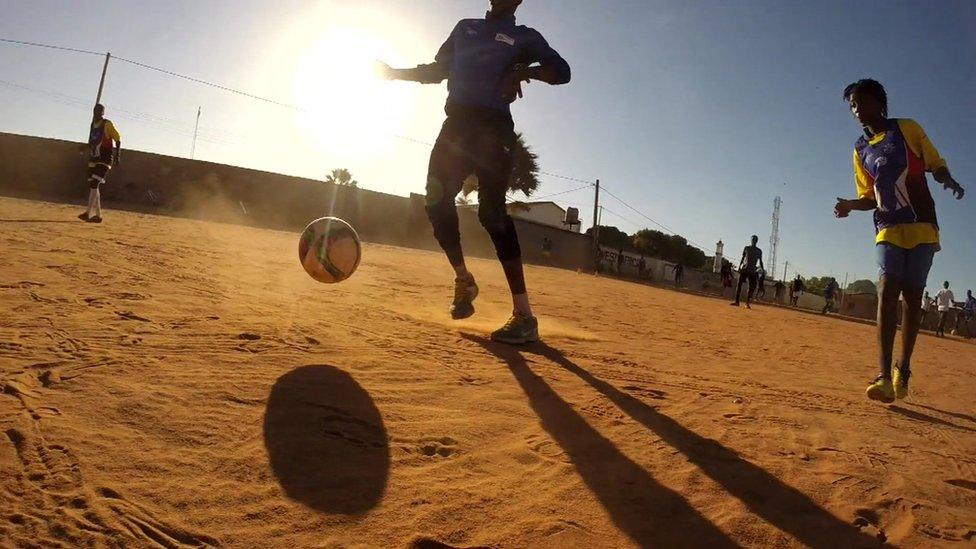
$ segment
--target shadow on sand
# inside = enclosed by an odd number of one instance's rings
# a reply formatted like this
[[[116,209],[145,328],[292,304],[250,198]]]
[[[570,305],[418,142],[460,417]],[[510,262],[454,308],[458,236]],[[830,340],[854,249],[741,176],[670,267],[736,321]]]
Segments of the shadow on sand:
[[[507,364],[529,398],[531,406],[539,415],[545,428],[569,455],[583,479],[604,505],[617,525],[635,542],[643,546],[702,546],[733,545],[732,541],[703,517],[678,494],[656,483],[645,470],[622,455],[611,442],[598,433],[529,368],[523,353],[538,355],[576,375],[610,400],[625,413],[679,451],[692,463],[760,518],[808,546],[877,547],[880,541],[826,511],[807,496],[714,440],[700,436],[654,408],[594,376],[568,359],[559,351],[540,342],[520,349],[492,342],[481,337],[464,334],[465,338],[482,346]]]
[[[0,219],[0,223],[71,223],[80,224],[84,222],[77,220],[65,220],[43,219]]]
[[[956,424],[924,413],[909,409],[896,405],[892,405],[887,408],[891,411],[912,419],[965,431],[976,432],[976,429]]]
[[[388,439],[380,414],[368,393],[347,373],[329,365],[310,365],[297,368],[280,377],[271,390],[264,419],[264,440],[273,473],[288,496],[314,509],[328,513],[361,514],[371,509],[381,500],[387,483],[390,466]]]
[[[504,361],[527,396],[531,407],[540,418],[542,426],[566,453],[585,483],[596,496],[619,529],[640,546],[681,547],[736,547],[735,543],[695,509],[679,494],[655,481],[647,471],[624,455],[614,444],[591,426],[541,378],[532,371],[523,355],[512,347],[494,343],[481,337],[463,334],[464,338],[479,344]]]

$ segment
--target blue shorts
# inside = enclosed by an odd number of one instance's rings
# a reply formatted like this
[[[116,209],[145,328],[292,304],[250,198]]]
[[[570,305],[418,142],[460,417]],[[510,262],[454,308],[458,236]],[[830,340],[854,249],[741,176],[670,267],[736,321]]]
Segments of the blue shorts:
[[[898,282],[907,288],[920,289],[925,287],[936,249],[936,244],[922,244],[910,249],[902,248],[886,242],[876,244],[877,261],[879,266],[879,275]]]

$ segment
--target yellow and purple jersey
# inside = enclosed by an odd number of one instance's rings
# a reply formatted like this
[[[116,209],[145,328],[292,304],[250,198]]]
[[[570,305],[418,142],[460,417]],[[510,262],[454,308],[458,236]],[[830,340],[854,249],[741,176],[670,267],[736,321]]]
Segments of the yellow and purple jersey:
[[[109,166],[112,164],[113,142],[120,143],[121,139],[120,135],[110,120],[104,119],[93,123],[91,127],[89,142],[89,165],[102,164]]]
[[[939,231],[934,201],[929,190],[925,172],[932,172],[947,165],[918,123],[910,119],[889,119],[887,130],[869,137],[863,136],[855,142],[853,161],[858,197],[875,199],[877,206],[874,213],[877,243],[886,242],[905,249],[910,249],[922,244],[939,244]]]

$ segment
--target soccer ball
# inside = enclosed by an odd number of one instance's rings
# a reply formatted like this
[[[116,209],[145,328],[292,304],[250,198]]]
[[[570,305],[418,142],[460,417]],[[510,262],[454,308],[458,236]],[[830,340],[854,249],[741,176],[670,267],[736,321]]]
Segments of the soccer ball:
[[[958,335],[958,331],[956,329],[952,329],[950,333],[952,334],[950,335]]]
[[[361,257],[361,244],[357,233],[348,223],[336,217],[324,217],[310,222],[302,233],[299,244],[299,258],[305,271],[315,280],[325,283],[337,283],[350,277],[358,267]]]

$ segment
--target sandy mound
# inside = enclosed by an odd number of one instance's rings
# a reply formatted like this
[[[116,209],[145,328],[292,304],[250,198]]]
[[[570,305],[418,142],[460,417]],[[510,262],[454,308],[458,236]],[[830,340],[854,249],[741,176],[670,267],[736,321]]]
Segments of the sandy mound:
[[[299,268],[296,234],[111,211],[100,226],[75,221],[76,207],[0,198],[0,541],[21,547],[214,546],[252,547],[633,546],[878,546],[878,535],[898,545],[927,547],[976,541],[976,345],[924,336],[919,343],[912,397],[891,407],[868,402],[861,391],[875,369],[873,327],[770,307],[737,310],[720,301],[546,268],[527,269],[546,343],[517,350],[493,344],[483,337],[509,312],[501,270],[493,261],[471,261],[482,288],[477,317],[455,324],[445,315],[452,281],[439,254],[367,244],[359,273],[335,287],[315,283]]]

